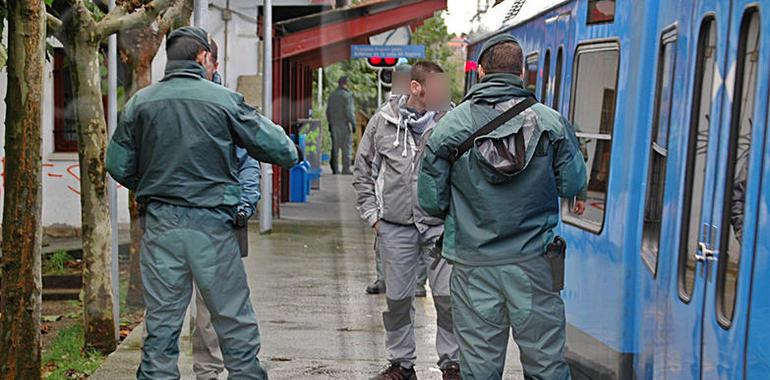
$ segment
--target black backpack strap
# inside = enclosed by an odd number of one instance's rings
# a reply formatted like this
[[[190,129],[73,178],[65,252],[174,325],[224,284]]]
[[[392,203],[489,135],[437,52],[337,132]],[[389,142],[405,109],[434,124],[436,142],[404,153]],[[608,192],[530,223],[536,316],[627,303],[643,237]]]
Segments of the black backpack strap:
[[[474,133],[454,150],[448,158],[450,164],[453,164],[469,150],[472,148],[474,143],[477,138],[488,134],[494,131],[507,122],[519,115],[523,112],[538,103],[534,97],[528,97],[498,116]],[[517,152],[523,141],[523,135],[521,139],[517,139],[516,144]]]

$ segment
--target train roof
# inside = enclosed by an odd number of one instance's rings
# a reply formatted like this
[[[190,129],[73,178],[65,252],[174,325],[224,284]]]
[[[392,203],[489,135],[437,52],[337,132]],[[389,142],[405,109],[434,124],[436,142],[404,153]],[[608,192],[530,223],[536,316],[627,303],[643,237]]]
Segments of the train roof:
[[[532,19],[554,8],[570,1],[571,0],[506,0],[489,10],[482,21],[483,34],[472,39],[471,44],[475,44],[486,39],[495,34],[501,31],[523,23]]]

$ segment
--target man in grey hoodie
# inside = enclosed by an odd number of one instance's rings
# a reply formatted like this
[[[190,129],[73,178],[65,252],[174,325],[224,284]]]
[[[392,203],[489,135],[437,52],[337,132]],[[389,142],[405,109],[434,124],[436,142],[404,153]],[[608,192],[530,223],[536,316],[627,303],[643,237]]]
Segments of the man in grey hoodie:
[[[357,207],[362,217],[377,233],[384,266],[388,309],[383,314],[390,365],[373,379],[382,380],[416,380],[414,365],[416,359],[414,298],[420,258],[431,254],[443,232],[442,220],[428,216],[419,206],[417,198],[417,177],[422,149],[437,122],[449,107],[449,81],[440,66],[431,62],[418,62],[411,69],[410,95],[391,98],[371,119],[362,138],[356,158],[353,184],[357,193]],[[436,346],[444,379],[460,379],[458,360],[458,347],[453,332],[449,293],[450,264],[439,257],[431,266],[428,276],[437,313],[437,329]]]

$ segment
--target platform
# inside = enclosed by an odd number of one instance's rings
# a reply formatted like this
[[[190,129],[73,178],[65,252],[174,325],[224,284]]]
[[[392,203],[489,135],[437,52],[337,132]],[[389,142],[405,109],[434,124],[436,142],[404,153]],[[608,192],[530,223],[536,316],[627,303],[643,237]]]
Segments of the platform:
[[[250,226],[250,256],[245,259],[254,306],[257,312],[263,339],[260,359],[268,370],[271,379],[367,379],[387,364],[381,313],[386,307],[385,295],[366,295],[364,289],[374,278],[373,233],[357,216],[350,176],[322,176],[321,190],[313,192],[309,203],[282,205],[282,219],[275,221],[272,235],[259,235],[257,223]],[[417,299],[417,371],[420,379],[440,379],[435,348],[435,312],[431,297]],[[114,380],[133,379],[140,356],[141,327],[135,330],[92,378],[96,380]],[[184,379],[193,379],[188,328],[182,338],[180,366]],[[517,351],[510,346],[505,379],[523,379]]]

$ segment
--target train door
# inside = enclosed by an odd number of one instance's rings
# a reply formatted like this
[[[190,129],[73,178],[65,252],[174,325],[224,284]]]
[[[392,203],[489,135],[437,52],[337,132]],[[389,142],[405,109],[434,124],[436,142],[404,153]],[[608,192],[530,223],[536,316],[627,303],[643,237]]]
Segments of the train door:
[[[757,220],[760,176],[755,173],[761,166],[764,144],[767,83],[760,84],[758,78],[766,69],[768,61],[759,51],[768,49],[761,46],[762,26],[762,14],[754,1],[734,0],[731,15],[727,56],[727,65],[722,102],[723,115],[720,121],[718,155],[714,165],[716,173],[711,211],[711,223],[707,238],[700,243],[699,255],[708,267],[703,318],[701,373],[703,378],[739,379],[743,377],[750,288]]]
[[[757,78],[761,69],[760,38],[762,32],[759,9],[747,6],[750,1],[738,0],[730,2],[704,0],[699,3],[705,17],[693,22],[692,36],[697,39],[692,110],[688,136],[680,243],[675,283],[678,291],[672,293],[665,334],[667,356],[664,367],[655,369],[671,379],[737,379],[742,378],[751,268],[756,228],[756,216],[759,185],[751,169],[760,167],[765,125],[764,109],[757,99],[767,99],[765,84],[759,84]]]

